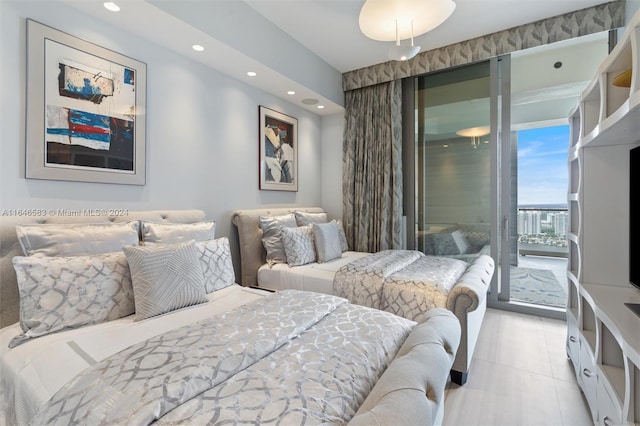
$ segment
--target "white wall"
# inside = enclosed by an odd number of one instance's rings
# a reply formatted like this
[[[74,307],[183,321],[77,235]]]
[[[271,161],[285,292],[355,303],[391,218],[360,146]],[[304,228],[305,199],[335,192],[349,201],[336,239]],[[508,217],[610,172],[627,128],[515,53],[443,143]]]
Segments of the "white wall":
[[[322,155],[320,159],[322,181],[321,192],[322,190],[321,204],[330,217],[342,220],[343,208],[342,203],[343,199],[342,194],[342,160],[343,134],[345,122],[344,114],[337,114],[329,116],[322,117],[321,151]]]
[[[119,208],[135,210],[196,208],[204,210],[209,217],[217,221],[217,235],[232,237],[231,212],[236,209],[272,206],[321,206],[323,201],[333,209],[341,203],[341,190],[322,189],[322,160],[341,164],[341,148],[322,153],[324,145],[341,147],[342,130],[340,122],[331,118],[327,119],[328,136],[323,136],[323,122],[319,116],[151,43],[118,30],[58,2],[1,0],[0,5],[0,54],[2,58],[0,81],[0,209],[35,208]],[[26,17],[147,63],[147,182],[145,186],[118,185],[25,179],[24,174],[26,27]],[[258,191],[258,108],[260,104],[298,118],[299,192]],[[336,185],[336,178],[332,176],[331,185]],[[327,157],[339,155],[335,161]]]

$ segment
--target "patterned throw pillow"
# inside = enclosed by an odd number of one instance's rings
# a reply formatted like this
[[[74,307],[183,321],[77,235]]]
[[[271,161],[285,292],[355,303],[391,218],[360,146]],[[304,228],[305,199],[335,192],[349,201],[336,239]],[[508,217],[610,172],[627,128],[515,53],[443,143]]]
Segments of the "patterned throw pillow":
[[[288,266],[298,266],[308,264],[316,261],[316,255],[314,241],[313,231],[312,227],[310,225],[295,228],[281,227],[282,238],[286,255]]]
[[[312,224],[318,263],[323,263],[342,256],[342,250],[337,222],[333,219],[330,223]]]
[[[12,259],[17,278],[20,295],[20,323],[24,333],[16,337],[10,342],[9,347],[14,347],[30,339],[63,330],[101,323],[134,314],[134,297],[128,263],[125,254],[120,251],[112,253],[72,257],[17,256]]]
[[[207,294],[211,293],[229,286],[235,284],[235,278],[230,249],[229,238],[223,237],[219,239],[195,243],[198,250],[200,263],[203,271],[205,283],[205,290]]]
[[[151,317],[196,304],[207,302],[203,272],[200,263],[199,253],[193,240],[186,243],[170,244],[161,244],[149,246],[123,246],[130,267],[135,301],[136,321]]]
[[[328,221],[327,213],[325,212],[316,213],[300,211],[294,211],[294,215],[298,226],[304,226],[309,225],[315,223],[327,223]]]
[[[142,221],[142,240],[145,244],[150,243],[171,243],[186,242],[192,240],[198,242],[212,240],[215,238],[215,221],[209,221],[185,224],[177,223],[155,223]]]
[[[348,250],[348,244],[343,226],[341,221],[337,220],[336,222],[338,227],[338,234],[340,242],[342,252],[344,252]]]
[[[120,252],[123,245],[137,245],[139,240],[139,220],[121,223],[75,224],[39,224],[17,225],[16,232],[25,256],[72,256],[103,253]]]
[[[272,265],[278,263],[287,263],[286,253],[285,252],[280,227],[296,227],[297,225],[293,212],[289,214],[274,216],[260,216],[259,221],[263,234],[262,239],[263,245],[266,251],[266,260],[269,265]]]

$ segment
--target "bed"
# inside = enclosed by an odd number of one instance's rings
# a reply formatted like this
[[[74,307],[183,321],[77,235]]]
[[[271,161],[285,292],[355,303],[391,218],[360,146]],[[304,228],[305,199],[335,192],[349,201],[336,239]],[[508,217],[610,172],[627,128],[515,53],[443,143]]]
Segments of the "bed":
[[[238,232],[241,263],[241,284],[279,290],[289,288],[337,295],[348,298],[351,302],[389,311],[401,316],[420,322],[424,314],[434,308],[445,308],[454,313],[460,323],[462,331],[461,343],[451,370],[451,380],[461,386],[466,382],[473,354],[486,309],[486,296],[494,270],[494,263],[491,257],[479,254],[469,263],[456,259],[424,255],[418,251],[396,250],[380,253],[360,253],[346,250],[337,258],[324,262],[311,262],[293,267],[286,261],[269,262],[269,255],[265,249],[263,228],[269,230],[274,218],[287,225],[275,227],[288,232],[289,227],[303,227],[314,221],[325,222],[329,219],[323,209],[318,207],[296,207],[291,208],[257,209],[238,210],[233,213],[232,220]],[[435,270],[444,280],[435,290],[430,275]],[[391,264],[391,257],[396,257],[398,262]],[[286,218],[293,214],[295,223]]]
[[[0,424],[220,424],[224,423],[335,424],[438,424],[442,421],[444,390],[460,337],[460,326],[454,316],[446,310],[434,310],[419,324],[396,315],[349,303],[346,299],[316,292],[293,290],[271,292],[237,285],[234,278],[228,238],[214,238],[215,223],[198,210],[127,212],[125,216],[72,217],[66,216],[0,217],[0,305],[2,324],[0,331]],[[50,303],[63,287],[67,298]],[[169,283],[169,287],[156,287],[158,282]]]

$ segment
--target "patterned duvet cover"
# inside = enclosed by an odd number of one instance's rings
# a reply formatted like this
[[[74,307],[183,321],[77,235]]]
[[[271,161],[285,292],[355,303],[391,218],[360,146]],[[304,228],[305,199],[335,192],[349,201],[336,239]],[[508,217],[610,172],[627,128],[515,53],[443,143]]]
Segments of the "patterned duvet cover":
[[[426,256],[421,252],[413,250],[384,250],[356,260],[340,268],[334,277],[334,291],[336,295],[346,298],[353,303],[386,311],[419,322],[423,319],[424,313],[431,309],[447,307],[447,298],[450,291],[468,267],[467,263],[460,260],[442,257]]]
[[[242,306],[238,309],[165,333],[134,345],[88,368],[57,392],[32,421],[31,425],[48,424],[199,424],[248,423],[273,424],[344,424],[351,419],[392,360],[414,326],[414,322],[377,310],[351,304],[342,298],[316,293],[286,290]]]

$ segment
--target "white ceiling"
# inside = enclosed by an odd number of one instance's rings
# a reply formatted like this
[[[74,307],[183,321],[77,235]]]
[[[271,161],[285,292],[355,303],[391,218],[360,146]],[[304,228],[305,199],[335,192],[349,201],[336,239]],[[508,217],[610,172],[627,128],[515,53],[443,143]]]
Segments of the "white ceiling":
[[[65,3],[118,27],[203,63],[217,70],[321,115],[333,114],[342,111],[342,101],[339,81],[341,73],[387,61],[387,49],[394,43],[369,40],[358,29],[358,14],[364,0],[114,0],[122,7],[119,13],[108,12],[102,6],[102,0],[60,0]],[[443,46],[553,16],[607,2],[602,0],[455,0],[457,5],[453,15],[438,28],[415,39],[416,44],[422,46],[422,51]],[[335,73],[328,80],[335,87],[333,92],[321,86],[323,78],[308,78],[314,70],[305,69],[297,73],[295,65],[284,71],[275,66],[271,58],[254,49],[263,41],[259,39],[267,28],[272,35],[279,29],[283,32],[276,39],[283,48],[305,57],[299,63],[315,63],[314,68]],[[304,98],[314,98],[326,107],[322,110],[301,103]],[[206,51],[198,54],[189,48],[196,42],[205,45]],[[257,71],[258,76],[253,78],[246,77],[247,70]],[[225,28],[225,22],[243,24]],[[295,90],[297,95],[286,95],[287,90]]]

